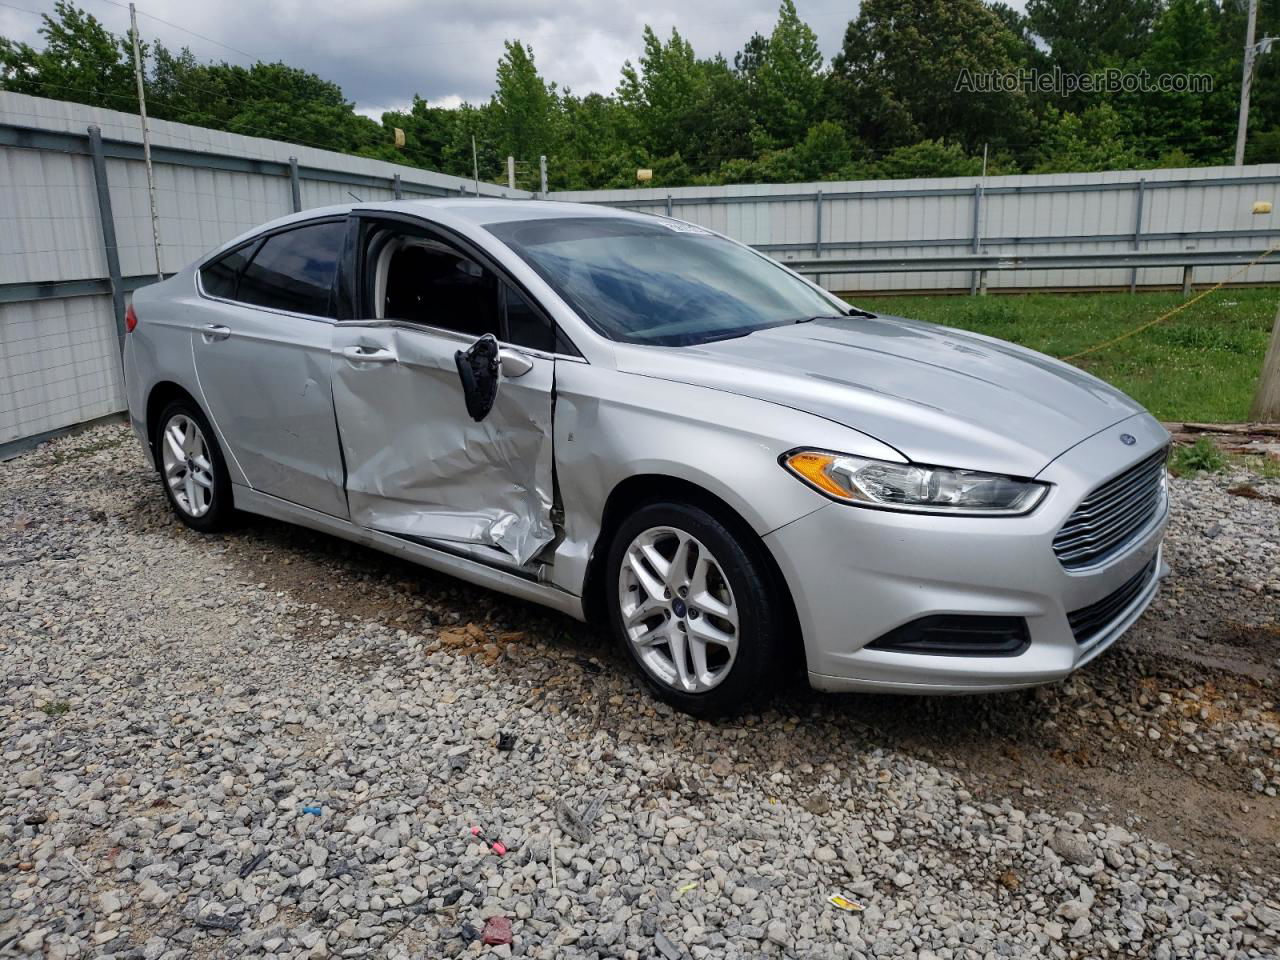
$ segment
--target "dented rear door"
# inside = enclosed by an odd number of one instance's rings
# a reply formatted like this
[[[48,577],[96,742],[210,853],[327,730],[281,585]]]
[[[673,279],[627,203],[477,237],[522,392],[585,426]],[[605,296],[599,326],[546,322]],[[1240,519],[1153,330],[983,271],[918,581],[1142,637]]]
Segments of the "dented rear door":
[[[479,422],[471,418],[454,354],[468,349],[477,339],[454,332],[397,321],[348,321],[335,324],[332,350],[334,402],[347,474],[346,489],[352,522],[372,529],[444,544],[467,544],[491,548],[522,566],[552,539],[552,413],[555,364],[553,358],[503,345],[505,361],[492,406]]]

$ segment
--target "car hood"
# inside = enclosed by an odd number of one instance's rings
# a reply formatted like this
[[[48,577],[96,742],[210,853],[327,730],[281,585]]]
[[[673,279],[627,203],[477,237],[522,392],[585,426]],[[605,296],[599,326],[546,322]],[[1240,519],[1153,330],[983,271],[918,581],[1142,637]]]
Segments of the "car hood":
[[[915,462],[1033,477],[1062,452],[1103,429],[1144,410],[1118,390],[1075,367],[1030,350],[984,336],[901,318],[877,316],[820,320],[762,330],[744,337],[685,348],[643,347],[619,350],[618,363],[622,371],[707,387],[780,404],[832,420],[887,443]]]

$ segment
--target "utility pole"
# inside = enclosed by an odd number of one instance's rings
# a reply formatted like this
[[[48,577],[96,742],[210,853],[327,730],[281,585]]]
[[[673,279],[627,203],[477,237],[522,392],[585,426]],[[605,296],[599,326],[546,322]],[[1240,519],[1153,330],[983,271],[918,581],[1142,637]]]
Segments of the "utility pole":
[[[509,155],[507,159],[507,163],[508,185],[510,189],[515,190],[515,156]]]
[[[473,156],[473,173],[475,188],[475,194],[478,199],[480,195],[479,181],[478,174],[478,157],[475,136],[472,134],[471,141]]]
[[[1280,311],[1278,311],[1274,323],[1269,346],[1264,361],[1258,388],[1250,414],[1250,419],[1256,422],[1280,422]]]
[[[156,194],[150,146],[148,122],[147,118],[136,9],[134,4],[130,2],[129,7],[131,22],[132,48],[139,109],[141,121],[144,159],[149,195],[157,280],[163,280]]]
[[[1234,165],[1239,166],[1243,165],[1247,131],[1250,95],[1255,55],[1255,40],[1258,0],[1250,0],[1248,12],[1247,29],[1244,57],[1236,146],[1235,150]]]
[[[548,192],[547,173],[547,158],[544,154],[539,157],[540,173],[540,192],[544,200]]]

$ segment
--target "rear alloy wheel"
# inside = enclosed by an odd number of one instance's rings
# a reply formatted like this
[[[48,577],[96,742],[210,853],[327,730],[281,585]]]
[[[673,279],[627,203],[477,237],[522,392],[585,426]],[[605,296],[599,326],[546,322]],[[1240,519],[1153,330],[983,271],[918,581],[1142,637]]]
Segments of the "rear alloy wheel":
[[[187,525],[204,533],[224,527],[232,512],[230,484],[224,461],[207,421],[201,412],[190,401],[174,401],[162,414],[156,440],[158,446],[160,475],[167,496],[176,514]]]
[[[701,507],[662,502],[641,508],[618,529],[610,554],[611,618],[615,633],[655,694],[679,709],[700,717],[739,711],[764,694],[780,642],[778,626],[781,622],[776,594],[758,543],[733,532]]]

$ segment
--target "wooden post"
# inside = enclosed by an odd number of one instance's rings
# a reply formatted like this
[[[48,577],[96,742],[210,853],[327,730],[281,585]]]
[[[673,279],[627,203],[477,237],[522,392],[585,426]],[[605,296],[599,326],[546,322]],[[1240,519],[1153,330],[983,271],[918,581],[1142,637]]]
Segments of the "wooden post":
[[[1264,360],[1258,389],[1250,414],[1251,420],[1258,422],[1280,422],[1280,310],[1278,310],[1274,322],[1269,346]]]

